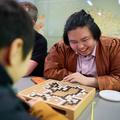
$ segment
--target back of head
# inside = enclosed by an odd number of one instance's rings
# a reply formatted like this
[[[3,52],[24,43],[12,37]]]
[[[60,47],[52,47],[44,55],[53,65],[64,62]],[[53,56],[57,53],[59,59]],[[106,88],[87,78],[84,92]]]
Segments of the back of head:
[[[68,35],[67,35],[69,31],[73,30],[79,27],[83,27],[87,26],[91,32],[92,35],[95,40],[99,40],[101,35],[101,32],[98,26],[94,21],[95,20],[91,17],[92,16],[83,10],[82,10],[78,12],[76,12],[70,16],[66,22],[64,29],[64,31],[63,38],[66,45],[69,45]]]
[[[20,2],[20,4],[28,13],[32,19],[36,22],[37,21],[38,11],[37,7],[33,4],[30,2],[26,2],[28,1],[24,2]]]
[[[18,5],[15,1],[11,0],[0,0],[0,49],[7,47],[9,47],[14,40],[18,38],[21,38],[23,41],[23,58],[25,58],[29,51],[32,49],[34,41],[34,34],[32,22],[31,18],[29,16],[23,8]]]

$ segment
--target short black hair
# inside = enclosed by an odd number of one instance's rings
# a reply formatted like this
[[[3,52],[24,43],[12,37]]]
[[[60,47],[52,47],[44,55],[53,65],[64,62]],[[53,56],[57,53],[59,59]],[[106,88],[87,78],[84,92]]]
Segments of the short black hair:
[[[37,20],[38,14],[38,10],[36,6],[30,2],[26,1],[18,3],[26,10],[32,19],[36,22]]]
[[[21,38],[23,41],[23,59],[25,59],[25,58],[32,48],[34,43],[34,34],[32,21],[28,14],[22,7],[18,5],[18,3],[13,0],[0,0],[0,49],[2,49],[2,48],[10,46],[13,41],[17,38]]]
[[[81,11],[77,12],[76,12],[70,16],[66,22],[64,29],[63,38],[65,44],[68,45],[69,45],[68,34],[68,32],[75,29],[79,27],[82,27],[87,26],[91,32],[94,39],[98,41],[99,41],[101,35],[101,31],[97,24],[95,23],[93,18],[92,18],[90,14],[86,13],[85,10],[82,9]]]

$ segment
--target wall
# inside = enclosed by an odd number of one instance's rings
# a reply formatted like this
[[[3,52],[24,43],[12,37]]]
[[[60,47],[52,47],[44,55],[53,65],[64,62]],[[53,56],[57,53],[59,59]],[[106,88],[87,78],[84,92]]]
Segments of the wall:
[[[97,24],[98,24],[102,31],[102,34],[107,35],[120,37],[120,4],[118,4],[118,0],[92,0],[90,1],[94,4],[91,6],[86,2],[91,0],[30,0],[31,1],[35,3],[38,8],[39,12],[39,18],[37,22],[37,29],[41,28],[38,31],[45,35],[48,41],[48,44],[49,48],[56,42],[62,38],[63,31],[65,22],[69,16],[70,15],[76,11],[79,11],[80,9],[84,9],[90,12],[93,16]]]

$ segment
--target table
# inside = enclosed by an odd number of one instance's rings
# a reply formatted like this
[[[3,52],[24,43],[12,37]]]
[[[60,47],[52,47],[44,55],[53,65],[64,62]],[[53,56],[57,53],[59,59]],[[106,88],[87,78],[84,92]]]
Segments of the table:
[[[94,114],[94,120],[120,120],[120,102],[113,102],[105,100],[99,97],[98,93],[97,92],[94,100],[95,101]],[[36,84],[31,81],[31,77],[26,77],[24,78],[23,78],[19,80],[15,83],[13,87],[18,91],[16,92],[18,92],[24,89],[32,86]],[[91,112],[91,104],[88,105],[88,106],[78,118],[77,120],[90,120]]]

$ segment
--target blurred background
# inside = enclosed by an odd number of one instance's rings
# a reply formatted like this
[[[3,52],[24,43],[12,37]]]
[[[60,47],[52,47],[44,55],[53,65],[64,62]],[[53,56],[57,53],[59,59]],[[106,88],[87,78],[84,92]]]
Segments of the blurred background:
[[[56,42],[62,39],[63,29],[64,29],[64,25],[68,17],[73,13],[82,9],[84,9],[88,11],[93,16],[95,21],[99,26],[102,32],[102,35],[106,35],[118,37],[120,38],[120,0],[16,0],[20,2],[23,1],[29,1],[36,5],[39,11],[38,19],[36,25],[35,24],[35,29],[46,37],[48,41],[48,48],[49,48]]]

